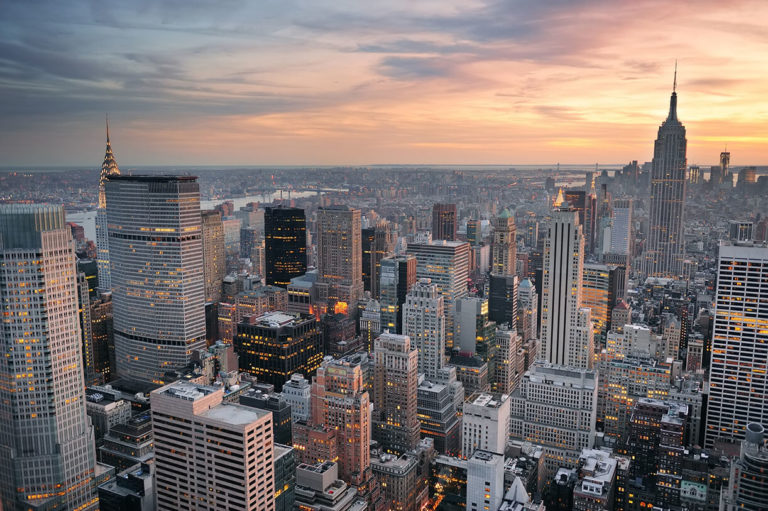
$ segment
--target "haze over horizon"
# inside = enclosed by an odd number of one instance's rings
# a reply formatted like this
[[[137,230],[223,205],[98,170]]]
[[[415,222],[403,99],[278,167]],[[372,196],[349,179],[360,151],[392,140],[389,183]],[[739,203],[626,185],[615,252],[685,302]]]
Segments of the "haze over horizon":
[[[678,113],[688,129],[688,164],[712,165],[727,144],[733,166],[767,163],[764,58],[768,45],[762,20],[768,19],[768,4],[754,1],[697,2],[696,8],[654,0],[634,2],[564,1],[546,3],[481,0],[372,3],[293,0],[255,5],[239,0],[218,3],[145,0],[129,4],[105,2],[4,2],[0,9],[0,149],[6,166],[97,166],[103,154],[105,112],[109,112],[113,145],[120,166],[171,165],[361,165],[418,163],[426,165],[539,164],[651,160],[657,128],[667,114],[675,59],[678,63]]]

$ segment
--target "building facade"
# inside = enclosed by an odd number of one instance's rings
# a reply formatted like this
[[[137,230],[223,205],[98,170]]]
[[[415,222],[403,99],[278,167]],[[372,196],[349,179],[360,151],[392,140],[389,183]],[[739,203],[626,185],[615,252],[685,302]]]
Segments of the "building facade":
[[[307,265],[307,244],[306,219],[304,210],[299,208],[281,207],[266,207],[264,218],[266,284],[287,288],[292,278],[298,277],[306,273]]]
[[[151,382],[162,382],[166,371],[185,367],[191,362],[191,353],[205,347],[205,309],[202,238],[199,186],[194,176],[111,176],[106,183],[107,210],[113,298],[113,316],[116,370],[119,377]]]
[[[317,217],[317,256],[319,275],[318,284],[320,298],[331,306],[340,305],[335,309],[345,313],[344,308],[351,309],[363,295],[361,227],[361,210],[342,206],[331,206],[318,209]]]
[[[0,507],[7,509],[48,508],[99,509],[94,484],[95,457],[94,432],[86,413],[81,337],[78,313],[77,284],[74,250],[70,229],[66,225],[62,206],[9,204],[0,206],[0,301],[4,316],[0,333],[0,345],[5,356],[0,359],[0,399],[3,409],[0,420]]]
[[[436,379],[445,362],[445,321],[444,298],[440,295],[436,285],[431,283],[430,279],[420,279],[411,289],[407,295],[404,307],[404,335],[407,335],[418,350],[418,372],[431,379]]]

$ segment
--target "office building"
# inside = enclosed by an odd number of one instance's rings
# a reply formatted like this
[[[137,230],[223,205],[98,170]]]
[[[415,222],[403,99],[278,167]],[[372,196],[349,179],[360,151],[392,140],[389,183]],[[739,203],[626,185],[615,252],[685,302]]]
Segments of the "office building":
[[[100,511],[153,511],[155,507],[154,464],[137,464],[117,472],[114,477],[98,486],[99,507]]]
[[[582,280],[582,306],[591,310],[591,318],[594,334],[604,336],[610,328],[612,311],[617,299],[618,287],[618,279],[616,267],[601,264],[585,263],[583,267]]]
[[[239,395],[239,404],[252,408],[272,412],[273,438],[276,443],[286,445],[292,445],[292,419],[291,408],[287,401],[283,398],[282,394],[268,391],[271,386],[267,386],[267,388],[252,388],[247,390]]]
[[[115,467],[117,471],[125,470],[137,464],[153,463],[154,455],[154,448],[151,417],[148,410],[135,415],[125,422],[111,426],[109,430],[104,436],[103,443],[99,448],[99,460],[104,463]]]
[[[293,278],[298,277],[306,273],[307,265],[307,238],[305,213],[303,209],[286,207],[266,207],[264,217],[266,284],[287,288]]]
[[[338,464],[329,461],[313,464],[300,463],[296,469],[296,481],[294,509],[302,511],[365,511],[369,509],[368,505],[364,499],[360,496],[355,488],[338,478]]]
[[[584,240],[576,211],[564,202],[561,193],[555,204],[551,221],[548,227],[544,250],[541,314],[541,358],[553,364],[583,368],[591,367],[593,355],[593,337],[590,310],[582,307],[582,291]]]
[[[760,247],[722,245],[719,252],[710,372],[710,385],[707,415],[705,447],[713,447],[716,441],[738,442],[744,439],[744,429],[748,423],[768,424],[768,385],[765,365],[768,357],[768,289],[765,284],[768,274],[768,248]]]
[[[404,453],[416,447],[419,441],[420,423],[417,416],[418,392],[418,352],[408,336],[385,333],[375,340],[374,359],[374,420],[374,436],[382,445],[386,451],[399,454]]]
[[[202,506],[214,510],[226,510],[233,508],[241,510],[274,511],[274,449],[271,412],[223,402],[223,389],[199,385],[187,382],[175,382],[152,392],[150,396],[155,449],[156,510],[196,509]]]
[[[505,488],[504,481],[504,458],[503,451],[499,452],[483,450],[476,450],[469,459],[467,465],[467,488],[466,511],[498,510],[502,503]]]
[[[460,452],[460,444],[461,422],[458,416],[456,402],[450,382],[436,383],[420,376],[420,383],[418,389],[417,415],[421,424],[421,438],[431,438],[434,443],[434,447],[437,452],[457,456]],[[463,402],[463,388],[462,390],[461,402]]]
[[[753,241],[753,223],[748,221],[731,221],[729,224],[729,230],[730,240],[735,243],[741,243]]]
[[[462,431],[462,456],[466,459],[471,458],[474,453],[479,450],[500,454],[504,452],[510,429],[510,397],[505,394],[480,392],[474,392],[466,401],[463,406]]]
[[[381,454],[372,458],[372,470],[382,487],[386,509],[393,509],[405,511],[419,511],[424,510],[428,502],[428,489],[426,478],[426,470],[421,469],[423,465],[428,466],[428,462],[422,463],[417,452],[412,451],[398,456],[386,453]]]
[[[525,370],[522,340],[518,332],[501,326],[496,331],[492,340],[493,348],[493,356],[489,363],[489,380],[491,391],[504,394],[509,394],[516,388]]]
[[[643,273],[650,277],[675,277],[681,276],[685,245],[683,226],[684,224],[687,162],[686,155],[687,142],[685,128],[677,118],[677,94],[673,88],[668,117],[660,126],[654,148],[654,156],[652,165],[649,222],[649,233],[646,249],[643,255]]]
[[[594,445],[597,399],[597,374],[592,370],[561,367],[538,361],[530,367],[510,397],[510,435],[512,439],[542,445],[545,456],[544,466],[546,479],[555,474],[559,467],[576,468],[581,451]]]
[[[468,396],[475,392],[487,392],[490,390],[489,377],[489,370],[488,363],[484,361],[481,357],[475,355],[454,351],[449,362],[449,367],[455,368],[457,381],[461,382]]]
[[[296,473],[296,459],[294,447],[274,443],[274,462],[275,511],[292,511],[295,499]]]
[[[495,275],[516,275],[517,254],[516,249],[516,229],[514,217],[506,207],[501,214],[492,220],[493,232],[493,245],[492,254],[491,273]]]
[[[95,468],[94,432],[86,413],[82,352],[78,313],[77,281],[73,243],[62,206],[5,204],[0,206],[0,301],[4,315],[0,343],[4,355],[0,360],[0,401],[4,410],[0,417],[0,505],[3,509],[51,508],[95,510],[99,508],[93,480]]]
[[[360,335],[362,336],[362,342],[367,352],[372,353],[375,339],[383,332],[381,319],[382,313],[381,305],[376,299],[369,299],[360,315],[359,326]]]
[[[224,242],[224,234],[221,213],[216,210],[205,210],[201,212],[204,281],[205,291],[205,302],[210,303],[217,303],[221,301],[222,289],[222,282],[226,274],[226,256]]]
[[[616,479],[619,460],[606,451],[595,449],[583,450],[579,460],[579,479],[574,489],[573,496],[573,511],[602,511],[608,509],[613,509],[616,490]]]
[[[395,240],[391,225],[385,221],[369,228],[362,229],[362,239],[361,243],[362,251],[361,261],[362,267],[362,277],[365,291],[369,291],[372,297],[377,298],[380,296],[381,266],[382,259],[393,255]]]
[[[311,414],[311,383],[301,374],[295,372],[283,386],[282,391],[282,396],[289,405],[291,409],[291,416],[293,422],[301,421],[305,422],[309,421]]]
[[[381,260],[380,295],[382,332],[385,328],[392,333],[403,334],[403,306],[406,300],[407,293],[417,280],[417,258],[412,255],[400,255]]]
[[[404,335],[408,336],[418,351],[418,372],[430,379],[435,379],[445,363],[445,321],[444,298],[440,295],[436,285],[431,283],[430,279],[420,279],[407,294],[405,304],[403,305]]]
[[[98,205],[96,219],[96,242],[98,254],[97,260],[98,266],[98,272],[99,290],[103,292],[111,292],[110,258],[106,207],[107,201],[105,189],[106,182],[109,177],[121,174],[112,150],[109,134],[109,126],[107,122],[106,131],[106,149],[100,173],[98,196]]]
[[[277,392],[281,391],[286,381],[296,372],[309,376],[314,375],[323,358],[322,337],[318,323],[314,316],[298,315],[279,312],[271,312],[260,316],[250,316],[237,326],[237,334],[234,340],[235,351],[238,355],[240,370],[256,376],[259,381],[272,384]]]
[[[203,261],[199,186],[194,176],[111,176],[106,183],[107,210],[113,296],[113,321],[116,369],[118,377],[151,382],[164,382],[164,372],[185,367],[191,362],[191,354],[205,346],[205,323]]]
[[[517,329],[524,342],[539,338],[538,325],[538,318],[539,314],[538,309],[539,298],[535,287],[529,278],[525,278],[520,283],[518,287],[518,299],[517,304],[518,308],[517,315]]]
[[[633,203],[632,199],[615,199],[613,203],[612,211],[613,215],[610,234],[610,243],[609,252],[613,254],[628,255],[632,254],[632,245],[633,239],[632,235],[633,217]]]
[[[336,437],[339,477],[353,486],[360,488],[370,484],[371,472],[370,444],[372,436],[371,423],[371,401],[364,385],[362,358],[355,355],[338,359],[326,358],[318,369],[312,384],[311,401],[312,405],[311,420],[312,424],[336,431]]]
[[[317,257],[319,276],[317,284],[320,300],[324,301],[337,312],[348,313],[363,295],[361,228],[361,210],[342,206],[320,207],[317,214]]]
[[[453,241],[457,240],[457,225],[458,220],[456,204],[445,204],[435,203],[432,209],[432,240],[439,240]]]
[[[477,246],[481,244],[483,240],[482,229],[482,221],[477,219],[468,219],[466,226],[466,238],[469,243],[474,246]]]
[[[416,275],[419,279],[426,278],[431,279],[432,283],[437,285],[438,289],[444,298],[446,321],[446,345],[449,349],[454,347],[454,337],[455,333],[454,322],[455,301],[468,295],[467,286],[467,281],[469,270],[469,244],[465,242],[449,241],[434,241],[421,243],[408,243],[408,254],[415,256],[418,261]]]
[[[738,511],[742,510],[757,511],[765,509],[768,498],[768,448],[765,444],[764,435],[765,428],[761,424],[751,423],[746,426],[746,430],[741,445],[739,458],[732,463],[731,470],[729,488],[723,500],[725,511]]]

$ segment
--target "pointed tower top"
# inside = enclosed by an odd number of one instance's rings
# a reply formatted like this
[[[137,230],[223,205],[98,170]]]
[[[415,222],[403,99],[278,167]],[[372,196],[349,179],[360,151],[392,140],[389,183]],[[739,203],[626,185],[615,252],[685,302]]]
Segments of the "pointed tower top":
[[[670,102],[670,108],[667,120],[665,121],[668,122],[679,123],[676,110],[677,104],[676,84],[677,68],[677,62],[676,60],[675,65],[673,84],[673,91],[671,95]]]
[[[105,192],[104,188],[107,178],[112,175],[119,175],[120,171],[113,153],[110,140],[109,132],[108,113],[106,119],[106,133],[107,137],[105,154],[101,169],[99,183],[99,191],[98,198],[99,208],[106,208],[106,203]]]
[[[563,192],[563,188],[561,187],[560,186],[557,197],[554,203],[554,207],[558,208],[563,206],[565,202],[564,194]]]

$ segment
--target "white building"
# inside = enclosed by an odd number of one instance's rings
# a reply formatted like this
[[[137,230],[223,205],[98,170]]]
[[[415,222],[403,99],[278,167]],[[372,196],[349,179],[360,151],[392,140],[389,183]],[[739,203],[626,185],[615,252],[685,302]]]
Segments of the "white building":
[[[431,283],[430,279],[420,279],[411,289],[406,296],[403,313],[404,329],[404,335],[408,335],[418,350],[418,371],[431,380],[436,378],[445,361],[445,317],[444,298],[440,294],[436,285]]]
[[[293,373],[290,378],[283,386],[282,391],[282,395],[285,400],[291,407],[291,416],[293,422],[301,421],[308,422],[311,417],[311,383],[299,373]]]
[[[627,255],[631,254],[631,234],[633,215],[633,206],[632,199],[618,199],[613,202],[611,234],[610,241],[610,253],[623,255]]]
[[[476,450],[468,461],[467,466],[467,488],[466,511],[475,511],[497,510],[501,505],[504,494],[504,457],[503,453],[490,452],[482,450]]]
[[[744,440],[744,429],[748,423],[768,424],[768,375],[765,370],[768,357],[768,265],[768,247],[730,246],[720,246],[710,371],[710,386],[706,426],[705,447],[712,447],[716,440],[736,442]]]
[[[485,324],[479,324],[479,318],[488,318],[489,307],[489,303],[487,299],[479,297],[465,297],[456,301],[454,317],[455,317],[455,330],[454,347],[459,347],[461,351],[473,354],[477,352],[477,345],[478,337],[483,333],[478,331],[478,327],[482,328]]]
[[[544,468],[547,473],[545,479],[553,475],[559,467],[577,467],[580,453],[584,449],[593,447],[595,431],[598,383],[596,373],[591,370],[558,366],[542,362],[536,362],[524,375],[520,384],[510,397],[510,435],[512,439],[529,442],[543,446],[545,457]]]
[[[498,453],[503,455],[509,433],[510,403],[509,396],[504,394],[477,392],[468,398],[463,407],[462,432],[462,454],[463,458],[469,458],[478,450],[488,451],[492,453]]]
[[[4,355],[0,360],[0,401],[3,411],[0,418],[0,509],[54,508],[90,510],[99,508],[92,481],[96,464],[93,428],[86,414],[85,389],[76,282],[76,272],[73,240],[61,206],[45,205],[0,204],[0,302],[3,312],[0,346]]]
[[[157,511],[187,509],[272,511],[275,505],[273,453],[274,449],[271,412],[235,404],[223,403],[223,389],[179,381],[153,391],[150,396],[155,451],[156,507]]]
[[[166,371],[186,367],[191,361],[193,352],[205,348],[205,315],[202,237],[199,185],[193,176],[113,176],[106,183],[107,210],[113,298],[115,360],[118,377],[145,381],[162,382]]]
[[[552,220],[549,226],[544,248],[542,293],[541,358],[551,363],[566,366],[585,368],[591,368],[594,350],[590,310],[582,307],[582,292],[584,239],[577,212],[559,198],[552,213]]]

